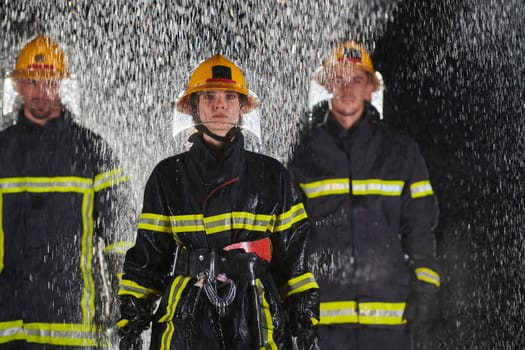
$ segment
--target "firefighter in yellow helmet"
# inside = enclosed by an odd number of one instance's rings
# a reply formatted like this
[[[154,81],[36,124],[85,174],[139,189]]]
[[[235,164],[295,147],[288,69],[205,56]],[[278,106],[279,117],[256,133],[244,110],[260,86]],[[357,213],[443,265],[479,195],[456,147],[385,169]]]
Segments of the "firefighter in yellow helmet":
[[[145,188],[143,210],[139,218],[136,244],[126,254],[124,273],[120,287],[121,317],[118,323],[122,349],[135,348],[140,342],[140,333],[152,323],[151,349],[291,349],[291,335],[299,336],[299,342],[315,345],[315,335],[311,329],[318,320],[318,287],[314,277],[305,267],[304,253],[309,231],[305,211],[298,192],[284,167],[276,159],[244,150],[244,137],[238,127],[243,114],[256,108],[258,102],[249,93],[242,71],[231,61],[221,55],[215,55],[200,64],[192,73],[185,91],[177,101],[177,108],[184,113],[192,114],[197,123],[197,132],[190,136],[191,147],[188,151],[163,160],[154,169]],[[152,305],[160,299],[158,310],[152,316]]]
[[[332,50],[320,70],[315,72],[314,79],[331,93],[330,109],[322,123],[314,128],[307,139],[297,148],[289,167],[295,182],[301,187],[312,228],[308,257],[310,265],[319,282],[321,295],[320,322],[317,327],[322,349],[374,349],[397,350],[411,349],[411,333],[432,324],[439,315],[438,295],[440,280],[436,265],[434,229],[438,218],[437,200],[432,188],[426,166],[416,143],[410,137],[385,127],[377,117],[377,111],[369,102],[371,93],[379,87],[372,62],[366,50],[354,41],[347,41]]]
[[[100,327],[110,313],[104,311],[111,305],[111,285],[102,281],[112,281],[105,266],[114,266],[118,259],[110,247],[117,242],[116,209],[124,210],[116,193],[123,188],[126,178],[105,141],[73,121],[70,113],[62,103],[61,82],[70,77],[66,58],[60,46],[46,35],[40,35],[25,45],[18,57],[15,68],[6,78],[14,87],[21,104],[16,112],[16,124],[0,132],[0,195],[2,228],[0,235],[0,349],[45,349],[102,348],[108,345],[105,334]]]

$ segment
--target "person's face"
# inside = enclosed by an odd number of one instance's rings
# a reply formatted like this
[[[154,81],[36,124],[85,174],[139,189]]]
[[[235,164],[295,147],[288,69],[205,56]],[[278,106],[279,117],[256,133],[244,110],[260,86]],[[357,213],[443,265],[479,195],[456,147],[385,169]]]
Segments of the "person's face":
[[[230,91],[214,90],[207,90],[198,93],[198,103],[197,108],[200,121],[205,125],[208,130],[214,134],[221,136],[225,136],[231,128],[235,126],[239,121],[242,108],[240,102],[238,93]]]
[[[358,68],[350,66],[340,66],[335,68],[333,79],[327,85],[328,90],[334,95],[331,101],[332,112],[336,119],[347,129],[357,122],[363,113],[365,100],[370,101],[374,86],[366,72]]]
[[[17,81],[17,90],[23,99],[24,109],[24,115],[29,119],[36,123],[43,125],[51,119],[59,116],[61,108],[60,105],[60,100],[58,92],[60,82],[58,80],[36,79],[21,79]]]

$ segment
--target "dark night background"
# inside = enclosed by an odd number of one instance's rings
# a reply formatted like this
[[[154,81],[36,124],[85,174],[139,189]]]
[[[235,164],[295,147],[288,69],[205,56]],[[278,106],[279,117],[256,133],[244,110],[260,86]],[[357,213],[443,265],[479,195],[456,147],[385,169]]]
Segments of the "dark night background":
[[[417,341],[420,349],[525,349],[524,260],[524,188],[522,175],[524,170],[524,148],[525,34],[525,4],[502,1],[456,1],[438,2],[426,0],[403,2],[394,22],[389,24],[384,35],[378,42],[374,56],[377,68],[383,73],[387,88],[385,118],[396,127],[406,130],[418,141],[426,160],[440,205],[440,223],[437,230],[437,249],[441,267],[443,314],[441,324]]]

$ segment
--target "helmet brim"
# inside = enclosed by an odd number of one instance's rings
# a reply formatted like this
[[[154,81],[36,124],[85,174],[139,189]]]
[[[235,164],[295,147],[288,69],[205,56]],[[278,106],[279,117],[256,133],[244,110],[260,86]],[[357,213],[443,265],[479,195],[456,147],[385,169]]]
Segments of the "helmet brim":
[[[247,95],[241,93],[234,90],[232,90],[231,86],[217,86],[212,88],[211,89],[209,85],[201,89],[195,88],[190,90],[184,91],[179,98],[175,101],[176,108],[179,112],[191,115],[192,113],[191,100],[190,96],[194,93],[202,91],[211,90],[233,91],[241,94],[246,96],[246,101],[243,105],[242,112],[243,115],[251,112],[257,108],[258,104],[258,98],[251,93]]]
[[[371,81],[374,86],[374,91],[380,90],[381,85],[381,81],[376,77],[375,71],[367,69],[364,65],[348,62],[338,62],[334,64],[325,65],[320,67],[313,73],[312,78],[314,80],[319,84],[327,88],[329,81],[333,80],[334,74],[333,72],[335,68],[343,66],[344,67],[349,67],[361,70],[371,76]]]
[[[15,70],[6,76],[14,80],[23,79],[43,79],[50,80],[48,79],[58,80],[67,79],[71,77],[70,72],[59,72],[52,70],[37,70]]]

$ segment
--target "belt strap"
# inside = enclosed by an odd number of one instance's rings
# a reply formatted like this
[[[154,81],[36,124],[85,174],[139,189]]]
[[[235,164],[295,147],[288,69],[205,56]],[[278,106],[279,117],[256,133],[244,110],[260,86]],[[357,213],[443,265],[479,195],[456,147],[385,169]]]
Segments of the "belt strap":
[[[220,251],[216,253],[215,264],[215,274],[224,274],[229,278],[236,280],[250,280],[261,276],[267,271],[268,263],[264,260],[254,253],[247,253],[237,250],[230,251]],[[211,252],[206,249],[189,250],[180,248],[175,266],[173,270],[175,275],[180,275],[189,276],[194,278],[198,277],[201,272],[210,270]]]

